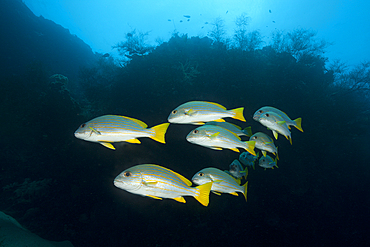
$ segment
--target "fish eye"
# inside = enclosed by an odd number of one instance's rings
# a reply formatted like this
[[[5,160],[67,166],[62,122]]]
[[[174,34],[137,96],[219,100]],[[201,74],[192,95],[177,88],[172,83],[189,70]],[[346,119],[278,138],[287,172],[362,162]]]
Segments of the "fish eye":
[[[263,110],[260,110],[257,112],[262,113],[263,113]]]
[[[197,134],[199,131],[198,130],[194,130],[193,133],[193,134]]]
[[[81,126],[81,128],[84,128],[86,125],[84,122]]]
[[[125,177],[129,177],[133,174],[129,171],[127,171],[123,174],[124,176]]]
[[[200,173],[198,174],[200,177],[204,176],[204,173]]]
[[[257,136],[254,136],[253,139],[257,139]]]
[[[267,118],[268,117],[271,115],[267,113],[265,114]]]
[[[177,110],[173,110],[172,113],[172,114],[176,114],[177,112]]]

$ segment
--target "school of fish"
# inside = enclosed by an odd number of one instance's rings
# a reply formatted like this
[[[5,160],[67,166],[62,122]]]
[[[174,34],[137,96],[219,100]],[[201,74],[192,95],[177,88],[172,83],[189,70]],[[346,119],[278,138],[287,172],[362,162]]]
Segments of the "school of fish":
[[[182,175],[166,167],[154,164],[137,164],[126,169],[117,175],[113,182],[114,186],[131,193],[159,200],[166,198],[182,203],[186,203],[184,196],[190,196],[194,198],[203,206],[208,206],[210,192],[219,195],[225,193],[237,196],[241,192],[247,202],[248,180],[248,169],[255,169],[256,163],[265,170],[278,168],[277,163],[279,159],[278,150],[272,138],[264,132],[257,132],[253,134],[250,126],[243,129],[234,123],[226,122],[224,118],[232,118],[246,123],[243,112],[245,107],[229,109],[215,102],[199,101],[189,101],[175,108],[168,117],[166,123],[162,123],[149,128],[147,124],[140,120],[128,116],[112,115],[106,115],[100,116],[81,124],[74,134],[77,139],[98,143],[109,149],[116,150],[114,143],[123,142],[135,144],[142,144],[138,138],[148,137],[158,142],[165,144],[165,134],[170,124],[186,124],[201,125],[190,132],[184,139],[191,143],[215,150],[228,149],[238,153],[244,150],[228,167],[230,169],[224,171],[214,167],[203,168],[194,175],[190,181]],[[279,134],[284,136],[292,145],[291,125],[303,133],[301,117],[293,120],[284,112],[271,106],[263,106],[253,114],[253,119],[272,131],[273,137],[277,140]],[[261,156],[255,150],[261,150]],[[274,155],[272,158],[268,153]]]

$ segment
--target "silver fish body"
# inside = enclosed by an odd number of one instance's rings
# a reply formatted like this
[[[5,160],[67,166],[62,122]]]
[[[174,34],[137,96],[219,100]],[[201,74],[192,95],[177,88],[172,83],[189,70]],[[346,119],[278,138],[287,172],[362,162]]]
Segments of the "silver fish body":
[[[261,150],[262,150],[263,157],[264,156],[266,156],[266,151],[272,153],[276,156],[278,155],[277,151],[277,147],[276,147],[272,138],[271,138],[267,135],[261,132],[257,132],[251,136],[249,140],[251,141],[255,141],[256,142],[255,147]]]
[[[241,141],[240,137],[224,128],[214,125],[205,125],[195,129],[188,134],[186,138],[189,142],[195,144],[207,147],[213,149],[218,150],[222,150],[222,148],[230,149],[236,152],[239,152],[238,148],[242,148],[251,153],[255,155],[254,149],[255,141],[249,141],[245,142]]]
[[[211,190],[217,194],[222,193],[228,193],[237,196],[237,191],[243,194],[247,201],[247,191],[248,181],[242,186],[240,186],[237,180],[230,175],[216,168],[211,167],[207,168],[201,170],[194,175],[192,179],[194,183],[199,185],[208,183],[213,182]]]
[[[224,121],[223,118],[229,117],[241,120],[241,121],[245,121],[243,114],[244,108],[240,108],[228,110],[223,106],[217,103],[202,101],[190,101],[179,106],[173,110],[170,114],[168,118],[168,122],[172,123],[187,124],[204,124],[204,122],[215,121]]]
[[[123,116],[113,115],[105,115],[93,119],[81,125],[74,133],[75,137],[84,140],[99,143],[111,149],[115,149],[112,143],[125,141],[127,142],[140,144],[140,141],[136,138],[144,137],[148,137],[162,143],[165,143],[164,137],[167,129],[170,123],[166,123],[149,128],[145,123],[139,120],[132,118]]]
[[[272,112],[266,112],[262,114],[258,120],[261,124],[272,130],[275,139],[277,139],[279,133],[286,137],[290,142],[291,143],[292,143],[291,138],[291,133],[286,123],[282,117],[276,113]]]
[[[302,118],[298,118],[294,120],[290,119],[290,117],[284,112],[274,107],[266,106],[264,107],[262,107],[255,112],[253,116],[253,119],[257,121],[261,116],[263,113],[268,112],[272,112],[276,113],[283,118],[287,125],[296,127],[297,129],[303,132],[301,125]]]
[[[212,187],[211,183],[196,187],[190,187],[193,183],[181,175],[171,170],[161,166],[152,164],[143,164],[141,165],[137,165],[127,169],[120,173],[114,180],[114,185],[119,188],[131,193],[149,197],[156,199],[169,198],[184,203],[186,202],[183,196],[192,196],[198,200],[202,205],[207,206],[209,202],[209,193]]]

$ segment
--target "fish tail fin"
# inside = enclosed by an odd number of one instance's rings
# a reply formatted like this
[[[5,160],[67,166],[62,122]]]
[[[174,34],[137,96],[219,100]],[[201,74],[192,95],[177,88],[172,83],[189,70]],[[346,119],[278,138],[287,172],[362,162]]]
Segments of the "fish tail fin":
[[[161,143],[165,143],[165,134],[170,123],[164,123],[159,125],[158,125],[151,128],[153,131],[154,129],[154,135],[152,136],[150,136],[150,138]]]
[[[300,118],[298,118],[294,120],[295,124],[294,126],[299,130],[302,132],[303,132],[303,130],[301,126],[302,119]]]
[[[244,144],[245,142],[245,147],[244,147],[246,151],[247,151],[253,155],[256,156],[256,154],[254,150],[255,146],[255,141],[245,141]]]
[[[247,122],[246,121],[243,114],[244,108],[245,107],[239,107],[241,108],[232,109],[231,111],[235,113],[235,114],[236,115],[231,118],[237,119],[241,121]]]
[[[199,191],[199,195],[193,197],[198,201],[204,206],[208,206],[209,202],[209,194],[211,190],[213,182],[209,182],[209,183],[204,184],[196,187],[196,190]]]
[[[247,179],[248,173],[248,169],[246,166],[244,170],[245,171],[244,178]]]
[[[247,200],[247,193],[248,185],[248,181],[243,185],[244,189],[244,194],[243,192],[246,202]]]
[[[249,137],[253,135],[251,128],[251,126],[247,127],[241,131],[246,135],[249,136]]]

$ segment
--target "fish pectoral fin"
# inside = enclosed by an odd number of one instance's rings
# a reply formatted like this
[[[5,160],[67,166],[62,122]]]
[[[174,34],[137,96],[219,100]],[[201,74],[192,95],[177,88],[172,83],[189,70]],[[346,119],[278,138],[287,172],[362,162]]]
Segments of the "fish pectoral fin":
[[[229,149],[235,152],[239,152],[237,153],[241,152],[236,148],[231,148]]]
[[[147,182],[143,181],[143,183],[146,187],[147,186],[151,187],[157,184],[157,182]]]
[[[265,158],[266,156],[266,151],[264,150],[263,149],[262,153]]]
[[[186,203],[185,199],[184,198],[180,196],[181,197],[172,198],[175,200],[182,203]]]
[[[221,183],[223,181],[221,180],[215,180],[212,182],[217,183]]]
[[[237,196],[239,195],[235,192],[230,192],[229,194],[236,196]]]
[[[215,195],[221,196],[221,193],[216,191],[212,191],[212,193],[217,194]]]
[[[99,135],[101,135],[101,133],[95,129],[91,127],[89,127],[93,132]]]
[[[209,136],[210,139],[213,139],[217,137],[220,133],[221,132],[217,132]]]
[[[162,200],[162,198],[151,195],[146,195],[144,196],[150,197],[154,199]]]
[[[100,144],[110,149],[115,150],[115,148],[111,143],[102,141],[99,141]]]
[[[184,112],[186,114],[184,115],[189,115],[189,116],[193,114],[194,112],[194,110],[192,109],[190,109]]]
[[[141,142],[137,139],[128,139],[130,140],[125,140],[125,142],[137,144],[141,144]]]
[[[277,124],[282,125],[286,123],[286,121],[278,121]]]

